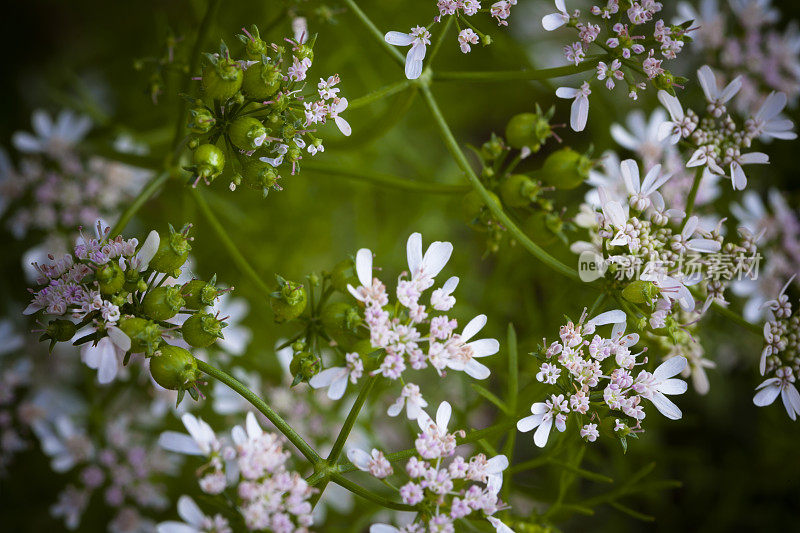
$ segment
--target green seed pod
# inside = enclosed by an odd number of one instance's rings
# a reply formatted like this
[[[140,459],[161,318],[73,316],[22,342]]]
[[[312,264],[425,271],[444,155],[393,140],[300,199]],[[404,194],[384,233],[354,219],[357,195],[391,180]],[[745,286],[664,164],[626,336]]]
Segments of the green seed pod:
[[[196,279],[190,281],[183,285],[182,292],[186,308],[194,310],[202,309],[213,304],[220,293],[219,289],[215,285],[216,279],[216,275],[208,282]]]
[[[169,229],[169,237],[160,239],[159,249],[149,263],[149,268],[159,272],[171,274],[180,269],[187,259],[191,248],[189,241],[188,233],[191,226],[187,224],[180,232],[176,232],[170,224]]]
[[[185,302],[181,294],[181,288],[177,286],[173,286],[165,287],[164,286],[154,288],[148,292],[143,301],[143,308],[145,313],[154,320],[159,321],[166,320],[176,315],[184,305]]]
[[[536,174],[542,181],[559,189],[572,189],[577,187],[583,183],[588,177],[593,164],[592,160],[585,156],[569,148],[564,148],[551,154],[547,157],[543,166]]]
[[[465,195],[462,201],[462,210],[464,219],[467,224],[474,229],[480,230],[484,230],[486,225],[492,220],[492,214],[479,194],[475,191],[471,191]],[[493,192],[489,191],[490,198],[496,206],[501,207],[500,200]]]
[[[205,97],[210,101],[218,100],[224,102],[235,95],[242,86],[243,76],[243,72],[239,63],[228,58],[221,58],[207,55],[209,62],[204,66],[202,74],[202,83]]]
[[[131,341],[131,346],[130,351],[133,353],[144,353],[149,357],[157,350],[162,340],[160,327],[152,321],[139,317],[124,317],[119,322],[119,327],[123,332],[127,334]]]
[[[211,130],[216,123],[216,119],[209,110],[203,107],[191,109],[189,112],[187,127],[194,133],[200,134],[204,134]]]
[[[254,150],[261,146],[265,139],[266,135],[266,129],[260,121],[252,117],[243,116],[234,120],[231,124],[229,131],[230,138],[234,145],[242,150],[247,151]]]
[[[355,262],[351,259],[346,259],[336,264],[333,269],[330,275],[330,279],[331,283],[336,290],[343,293],[348,293],[347,284],[357,287],[359,284],[355,268]]]
[[[67,342],[73,338],[77,331],[77,327],[73,322],[63,319],[56,319],[49,323],[43,336],[43,339],[51,339],[60,342]]]
[[[280,276],[276,276],[278,283],[277,290],[270,295],[270,305],[273,311],[275,322],[280,323],[294,319],[300,316],[306,307],[307,299],[306,289],[301,283],[297,283],[285,280]]]
[[[245,56],[250,60],[257,60],[269,52],[268,44],[260,38],[260,33],[256,25],[251,25],[249,31],[243,29],[244,33],[238,35],[239,40],[245,45]]]
[[[504,153],[505,149],[502,139],[498,137],[495,133],[492,133],[490,140],[484,143],[481,148],[481,154],[484,159],[488,161],[493,161],[500,157]]]
[[[225,165],[225,156],[223,150],[212,144],[207,143],[197,147],[193,154],[193,167],[190,168],[198,178],[202,178],[207,181],[211,181],[217,177],[223,172]]]
[[[95,275],[101,294],[108,296],[116,293],[123,288],[125,281],[125,277],[124,273],[119,265],[116,261],[110,261],[97,268]]]
[[[505,134],[508,144],[515,149],[529,148],[531,151],[536,152],[540,149],[542,144],[553,134],[548,119],[540,113],[521,113],[511,118],[507,125]]]
[[[172,390],[180,390],[197,381],[201,375],[197,368],[197,362],[190,352],[183,348],[171,345],[163,344],[150,361],[150,372],[156,382],[164,388]]]
[[[222,322],[213,315],[205,312],[198,312],[187,319],[182,326],[181,330],[184,341],[188,344],[195,347],[207,347],[214,343],[218,338],[224,338],[221,331],[227,324]]]
[[[500,189],[501,197],[506,205],[513,207],[523,207],[527,206],[537,198],[541,189],[540,185],[526,175],[518,174],[514,174],[505,179],[501,185]]]
[[[271,188],[276,186],[278,177],[277,171],[268,163],[261,161],[257,158],[253,157],[248,160],[244,165],[242,175],[244,183],[249,187],[255,190],[262,190]]]
[[[130,268],[125,271],[125,281],[123,286],[124,290],[130,293],[135,292],[138,288],[141,278],[139,270],[136,268]]]
[[[553,244],[558,238],[554,232],[548,220],[549,214],[542,211],[537,211],[527,218],[523,224],[523,229],[530,238],[539,245],[546,246]]]
[[[280,88],[283,78],[279,69],[271,63],[262,61],[249,67],[244,73],[242,86],[242,90],[245,95],[252,99],[262,101],[267,100],[275,94]]]
[[[657,287],[653,283],[640,280],[634,280],[625,287],[622,292],[622,296],[627,300],[633,303],[640,304],[646,303],[649,304],[653,301],[653,299],[658,297],[659,291]]]
[[[292,385],[293,386],[303,381],[307,381],[321,370],[321,360],[314,354],[307,351],[296,352],[290,364],[290,371],[294,378]]]
[[[344,302],[335,302],[325,306],[322,311],[321,316],[321,321],[326,333],[340,344],[344,346],[350,346],[357,342],[360,338],[358,334],[362,322],[362,318],[357,307]]]

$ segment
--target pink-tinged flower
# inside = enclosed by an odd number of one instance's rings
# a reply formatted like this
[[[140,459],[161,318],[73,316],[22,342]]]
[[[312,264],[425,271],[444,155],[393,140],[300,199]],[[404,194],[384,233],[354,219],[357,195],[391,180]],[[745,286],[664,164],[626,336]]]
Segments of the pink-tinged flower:
[[[218,514],[212,517],[205,515],[190,496],[184,496],[179,497],[177,508],[178,514],[184,522],[170,521],[163,522],[157,525],[157,533],[197,533],[207,531],[213,531],[216,533],[232,533],[232,530],[227,520],[222,515]]]
[[[478,44],[479,40],[479,36],[471,29],[467,28],[460,31],[458,35],[458,42],[462,53],[469,53],[471,50],[471,45]]]
[[[130,338],[121,330],[115,326],[107,327],[108,336],[102,338],[94,344],[86,344],[81,349],[81,359],[88,367],[98,371],[98,383],[105,384],[112,382],[118,374],[124,354],[131,348]]]
[[[542,449],[546,444],[554,421],[559,432],[564,432],[566,428],[566,417],[569,412],[568,402],[565,400],[563,395],[551,395],[551,398],[543,402],[534,403],[531,407],[532,415],[521,419],[517,423],[517,429],[522,432],[528,432],[534,429],[538,428],[534,435],[534,444]]]
[[[690,118],[686,116],[678,98],[661,89],[658,93],[658,99],[667,110],[672,120],[663,122],[659,128],[658,139],[663,140],[669,139],[669,144],[677,144],[681,138],[687,138],[696,128],[697,124]]]
[[[411,281],[415,283],[420,293],[433,285],[435,276],[442,270],[449,260],[453,250],[453,245],[449,242],[436,241],[431,243],[423,256],[422,249],[421,233],[415,232],[408,237],[407,244],[407,259]]]
[[[664,395],[672,395],[683,394],[688,388],[685,381],[672,377],[684,371],[688,363],[685,357],[678,356],[669,359],[660,364],[651,375],[648,371],[641,371],[635,380],[633,387],[640,396],[651,401],[660,412],[669,419],[676,420],[682,417],[681,410],[670,400]]]
[[[426,54],[426,46],[430,44],[430,34],[425,27],[416,26],[407,34],[401,32],[393,31],[386,33],[385,37],[385,41],[390,44],[397,46],[412,46],[406,55],[405,70],[405,74],[408,79],[417,79],[421,75],[423,66],[423,61]]]
[[[692,311],[695,306],[695,301],[686,284],[692,285],[691,281],[685,280],[679,280],[666,274],[662,271],[653,263],[648,263],[640,276],[639,280],[652,282],[659,290],[662,296],[670,302],[675,301],[686,311]]]
[[[446,367],[464,372],[475,379],[486,379],[490,374],[490,369],[475,359],[492,355],[499,351],[499,343],[496,339],[486,338],[468,342],[473,337],[484,327],[487,321],[486,315],[478,315],[469,322],[463,330],[461,335],[452,339],[447,345],[448,355],[446,362]]]
[[[570,125],[573,130],[577,132],[581,131],[585,128],[588,116],[589,102],[588,97],[591,92],[589,84],[585,81],[579,89],[573,88],[561,87],[556,90],[556,96],[560,98],[569,99],[574,99],[571,109],[570,120]]]
[[[716,175],[725,175],[724,171],[718,164],[714,146],[710,144],[701,146],[695,150],[686,165],[687,168],[692,168],[706,165],[710,171]]]
[[[161,447],[167,450],[188,455],[196,455],[209,456],[220,451],[221,445],[214,432],[210,426],[201,419],[187,413],[180,417],[189,435],[172,431],[165,431],[160,436],[158,442]]]
[[[431,304],[434,309],[438,311],[448,311],[455,305],[456,300],[452,295],[452,293],[456,288],[459,282],[459,277],[453,276],[446,281],[443,287],[434,290],[431,296]]]
[[[639,211],[643,211],[651,205],[651,201],[650,197],[665,183],[671,178],[672,174],[667,174],[661,175],[661,164],[654,165],[647,173],[644,180],[640,183],[639,167],[633,159],[629,159],[622,162],[620,166],[621,175],[626,188],[630,196],[629,201],[630,205]]]
[[[594,442],[599,435],[599,431],[597,429],[597,424],[593,423],[590,423],[583,426],[580,431],[580,436],[588,442]]]
[[[794,421],[800,413],[800,396],[794,384],[795,380],[792,370],[788,367],[783,367],[778,369],[775,373],[776,377],[770,378],[761,383],[757,388],[757,392],[753,400],[755,405],[762,407],[772,404],[779,394],[789,417]]]
[[[725,88],[720,91],[717,86],[716,77],[710,66],[704,65],[697,72],[699,81],[708,103],[708,112],[713,116],[719,118],[726,111],[725,104],[737,94],[742,86],[742,78],[739,76],[732,80]]]
[[[769,164],[769,158],[767,154],[759,152],[753,152],[739,155],[734,158],[730,165],[730,173],[732,184],[734,190],[744,190],[747,184],[747,178],[742,167],[743,165],[752,164]]]
[[[542,26],[547,31],[552,31],[566,24],[570,19],[570,15],[566,12],[565,1],[563,0],[555,0],[555,5],[557,13],[548,14],[542,18]]]
[[[348,291],[358,300],[363,302],[368,305],[375,304],[382,307],[388,303],[388,297],[386,293],[385,287],[377,278],[373,278],[372,273],[372,267],[373,259],[371,250],[363,248],[358,250],[356,257],[356,272],[361,286],[357,288],[352,287],[352,285],[348,284]]]
[[[398,416],[402,411],[405,406],[406,413],[409,420],[416,420],[422,411],[428,404],[421,394],[419,387],[413,383],[407,383],[403,388],[400,396],[388,409],[387,414],[392,417]]]
[[[374,449],[369,453],[358,448],[353,448],[347,451],[347,457],[358,469],[369,473],[378,479],[382,479],[387,477],[393,473],[393,469],[390,463],[386,458],[382,451]]]
[[[787,97],[785,93],[781,92],[772,92],[765,100],[757,113],[752,118],[747,121],[746,126],[749,133],[754,136],[763,136],[767,138],[775,138],[787,140],[791,140],[796,138],[797,134],[792,131],[793,125],[792,121],[787,119],[781,119],[779,116],[785,107],[787,102]]]
[[[343,97],[341,98],[335,98],[333,102],[329,107],[329,117],[333,118],[337,127],[344,136],[351,136],[351,128],[348,122],[343,118],[339,114],[346,110],[348,106],[348,100]]]
[[[673,236],[673,240],[671,246],[674,251],[680,253],[689,250],[702,253],[715,253],[720,251],[722,245],[717,241],[712,239],[693,237],[698,230],[699,220],[698,216],[691,216],[686,222],[680,234]]]
[[[346,354],[346,367],[333,367],[324,370],[312,377],[309,381],[309,385],[315,389],[328,387],[327,396],[332,400],[336,400],[341,399],[346,390],[348,382],[356,383],[363,373],[363,364],[356,352]]]

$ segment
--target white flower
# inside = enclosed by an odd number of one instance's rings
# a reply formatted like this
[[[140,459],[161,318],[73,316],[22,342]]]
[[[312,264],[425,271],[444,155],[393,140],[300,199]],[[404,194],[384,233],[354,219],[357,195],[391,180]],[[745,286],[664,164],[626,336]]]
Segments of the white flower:
[[[427,401],[422,396],[419,387],[413,383],[407,383],[403,388],[400,397],[387,409],[387,414],[392,417],[398,416],[402,411],[405,405],[408,420],[413,420],[417,419],[424,408],[428,406]]]
[[[178,513],[183,522],[171,521],[161,522],[157,527],[157,533],[203,533],[207,532],[222,533],[231,533],[232,531],[226,519],[219,514],[212,517],[206,516],[189,496],[184,495],[179,498],[177,506]]]
[[[358,469],[369,473],[373,476],[379,479],[385,478],[393,473],[393,469],[390,463],[385,456],[380,450],[374,449],[369,453],[358,448],[350,448],[347,453],[347,457]]]
[[[241,355],[245,352],[252,337],[252,333],[249,328],[241,325],[241,321],[248,315],[249,309],[249,305],[246,299],[233,297],[229,293],[225,293],[215,302],[211,314],[218,314],[222,317],[226,317],[224,321],[228,324],[225,329],[224,337],[217,340],[216,345],[232,355],[237,356]]]
[[[672,120],[663,122],[660,126],[658,136],[659,140],[669,139],[669,144],[676,144],[682,138],[688,137],[695,129],[696,125],[690,118],[685,115],[679,100],[674,96],[663,90],[658,91],[658,99],[667,110]]]
[[[166,431],[161,434],[159,438],[158,443],[161,447],[167,450],[188,455],[198,455],[209,456],[213,453],[217,452],[222,447],[211,427],[201,419],[186,412],[181,419],[189,434],[189,435],[172,431]]]
[[[730,164],[730,168],[732,184],[734,190],[744,190],[747,184],[747,179],[742,166],[748,164],[769,164],[769,158],[767,154],[759,152],[752,152],[737,156]]]
[[[601,189],[602,212],[606,221],[616,232],[609,244],[613,246],[628,246],[633,251],[639,248],[635,239],[630,236],[626,231],[628,222],[627,204],[624,208],[618,201],[603,201],[604,194]]]
[[[447,311],[453,307],[456,302],[455,298],[451,295],[458,285],[459,277],[454,276],[449,278],[441,288],[434,290],[431,296],[431,304],[433,308],[439,311]]]
[[[765,100],[759,110],[753,118],[747,121],[746,126],[753,135],[788,140],[796,139],[797,135],[795,132],[791,131],[793,127],[791,120],[778,118],[780,114],[786,106],[787,100],[786,94],[782,92],[772,92]]]
[[[332,400],[339,400],[345,393],[348,381],[356,383],[363,373],[363,364],[356,352],[346,354],[347,364],[345,367],[334,367],[326,369],[315,375],[309,380],[309,384],[312,388],[316,389],[328,387],[327,396]]]
[[[448,436],[448,426],[452,413],[452,406],[446,401],[442,401],[437,409],[436,418],[435,423],[427,412],[421,411],[417,419],[418,424],[423,433],[429,434],[433,434],[441,438]]]
[[[155,255],[158,250],[160,243],[160,237],[157,231],[153,230],[148,235],[144,242],[135,255],[130,261],[132,267],[137,269],[141,272],[147,270],[149,263]]]
[[[637,378],[634,387],[641,396],[651,401],[660,412],[669,419],[676,420],[682,417],[681,410],[669,399],[665,395],[683,394],[688,389],[685,381],[673,377],[683,371],[688,364],[686,358],[681,356],[676,356],[665,361],[658,366],[652,374],[643,370]]]
[[[635,110],[627,115],[625,127],[616,123],[611,126],[610,132],[615,141],[621,146],[640,155],[646,166],[661,160],[664,146],[664,139],[659,136],[660,127],[666,120],[666,115],[663,109],[654,110],[648,121],[641,110]]]
[[[330,117],[334,119],[336,125],[342,134],[349,137],[351,134],[351,128],[348,122],[343,118],[338,115],[342,112],[345,111],[348,106],[348,101],[345,97],[334,99],[334,104],[330,108]]]
[[[479,36],[471,29],[467,28],[460,31],[458,35],[458,40],[462,53],[469,53],[471,50],[471,44],[473,45],[479,43]]]
[[[53,420],[52,424],[44,420],[38,420],[33,423],[32,428],[40,442],[42,450],[51,460],[51,468],[57,473],[67,472],[76,465],[84,462],[92,455],[93,449],[92,441],[86,434],[82,428],[77,427],[67,415],[60,414]]]
[[[720,92],[717,86],[715,74],[709,66],[703,65],[697,72],[699,81],[706,98],[709,103],[708,112],[715,117],[721,117],[725,110],[725,104],[738,93],[742,86],[742,79],[740,75],[734,79]]]
[[[373,279],[372,270],[373,256],[371,250],[363,248],[358,250],[355,263],[357,276],[361,286],[356,288],[349,284],[347,285],[348,290],[354,298],[368,305],[375,304],[382,306],[388,304],[388,299],[383,284],[376,278]]]
[[[695,306],[695,301],[685,282],[670,276],[658,269],[654,262],[645,265],[642,273],[638,279],[651,282],[658,287],[663,297],[670,301],[677,301],[685,311],[692,311]]]
[[[473,337],[484,327],[487,321],[486,315],[478,315],[465,326],[458,341],[457,351],[451,356],[446,359],[446,366],[454,370],[459,370],[476,379],[486,379],[490,374],[490,369],[475,359],[496,354],[499,350],[499,342],[495,339],[487,338],[468,342]]]
[[[671,178],[672,174],[661,175],[661,164],[654,165],[647,173],[643,182],[640,183],[640,177],[638,165],[634,160],[629,159],[622,162],[620,168],[621,174],[626,188],[630,196],[629,202],[631,206],[640,211],[643,211],[651,205],[651,201],[650,196],[657,192],[658,189]]]
[[[570,17],[566,11],[565,2],[564,0],[555,0],[555,6],[558,12],[549,14],[543,17],[541,22],[543,27],[546,31],[552,31],[564,25],[569,21]]]
[[[556,423],[556,427],[560,432],[564,432],[566,428],[566,415],[569,411],[568,404],[563,395],[551,395],[551,398],[543,402],[532,403],[531,410],[532,415],[521,419],[517,423],[517,429],[522,432],[527,432],[532,430],[538,428],[534,435],[534,443],[541,448],[546,445],[553,423],[554,418]]]
[[[495,494],[499,493],[503,482],[503,472],[509,465],[509,461],[507,457],[501,454],[491,458],[486,463],[483,468],[482,473],[487,476],[486,486],[489,491]]]
[[[107,328],[108,336],[102,338],[95,344],[88,343],[81,348],[81,359],[87,366],[98,371],[98,383],[105,384],[112,382],[118,374],[121,364],[122,357],[131,348],[131,342],[129,337],[117,327],[113,326]]]
[[[60,155],[80,142],[92,127],[92,123],[89,117],[78,115],[68,110],[62,110],[54,123],[48,113],[42,110],[37,110],[33,112],[32,121],[35,136],[27,132],[15,132],[12,138],[14,145],[19,151],[27,153],[45,153],[56,156]]]
[[[405,70],[405,74],[408,79],[418,79],[422,72],[423,62],[426,52],[426,46],[430,44],[430,34],[425,27],[416,26],[407,34],[401,32],[393,31],[386,33],[385,37],[385,41],[390,44],[398,46],[412,46],[406,55]]]
[[[761,383],[757,388],[757,392],[753,400],[755,405],[762,407],[772,404],[780,392],[780,394],[785,408],[790,418],[794,421],[800,412],[800,395],[794,385],[795,378],[790,368],[786,367],[779,369],[776,373],[777,377],[770,378]]]
[[[496,533],[515,533],[512,529],[497,518],[493,516],[487,516],[487,519],[490,523],[495,529]],[[375,533],[371,531],[370,533]]]
[[[556,90],[556,96],[560,98],[569,99],[574,99],[571,109],[570,120],[570,125],[573,130],[577,132],[582,131],[585,127],[587,121],[589,105],[588,96],[591,92],[589,84],[585,81],[579,89],[565,87],[561,87]]]
[[[686,165],[687,168],[691,168],[706,165],[711,172],[717,175],[722,175],[726,174],[716,161],[716,157],[714,151],[714,146],[709,144],[701,146],[695,150]]]
[[[421,233],[415,232],[408,237],[407,244],[407,259],[411,281],[416,284],[420,292],[432,286],[436,275],[442,270],[449,260],[453,250],[453,245],[449,242],[436,241],[431,243],[423,256],[422,249]]]

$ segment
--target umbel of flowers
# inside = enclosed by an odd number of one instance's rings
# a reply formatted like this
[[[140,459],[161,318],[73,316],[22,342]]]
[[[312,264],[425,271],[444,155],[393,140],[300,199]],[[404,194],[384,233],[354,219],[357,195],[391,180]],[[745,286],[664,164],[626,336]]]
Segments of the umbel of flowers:
[[[356,467],[379,479],[386,480],[402,477],[406,482],[397,481],[399,496],[403,502],[422,510],[412,524],[399,528],[385,524],[373,524],[370,529],[371,533],[443,531],[455,531],[455,521],[462,519],[470,520],[484,518],[499,532],[511,530],[493,514],[507,507],[498,496],[503,480],[503,472],[509,465],[506,455],[497,455],[491,459],[481,452],[468,458],[456,453],[456,437],[464,434],[463,430],[450,431],[448,427],[453,409],[447,401],[439,404],[434,421],[426,411],[420,411],[417,420],[420,430],[415,441],[415,453],[406,463],[404,471],[395,472],[392,466],[381,451],[373,449],[371,453],[355,448],[348,450],[348,457]]]
[[[682,394],[687,388],[686,382],[672,377],[683,371],[687,364],[686,357],[676,356],[668,359],[652,372],[645,370],[636,371],[636,367],[648,363],[644,348],[636,354],[633,348],[640,340],[637,333],[625,334],[626,316],[622,310],[612,310],[600,314],[588,321],[585,310],[577,324],[571,321],[561,327],[559,334],[560,339],[543,348],[542,363],[536,376],[537,380],[552,386],[555,390],[544,401],[535,403],[530,407],[533,414],[518,421],[517,428],[524,433],[536,429],[533,442],[539,447],[545,447],[553,427],[564,433],[571,418],[582,438],[593,443],[604,429],[607,434],[616,434],[623,446],[627,446],[626,436],[636,437],[638,432],[643,431],[642,422],[646,416],[644,399],[650,401],[662,415],[674,420],[682,417],[681,410],[664,395]],[[598,327],[613,324],[610,335],[598,333]]]
[[[350,135],[350,125],[339,115],[347,108],[348,100],[339,94],[339,75],[333,75],[319,80],[315,92],[306,91],[307,74],[314,57],[313,49],[315,38],[307,40],[306,30],[302,30],[293,40],[286,39],[284,44],[268,43],[261,39],[257,26],[253,26],[238,36],[244,46],[238,59],[233,58],[230,50],[222,41],[218,54],[207,53],[201,77],[195,78],[202,83],[202,97],[193,100],[188,117],[188,126],[191,132],[189,146],[193,149],[192,164],[186,168],[192,173],[191,183],[195,187],[201,180],[208,183],[223,175],[234,191],[241,183],[266,195],[269,189],[282,189],[278,182],[282,173],[296,174],[303,156],[312,156],[324,150],[322,140],[316,133],[316,127],[332,119],[344,135]]]
[[[48,264],[33,263],[39,275],[37,289],[31,289],[32,299],[24,313],[40,315],[41,339],[52,343],[74,341],[74,345],[82,345],[81,355],[84,363],[98,371],[98,380],[105,384],[115,379],[121,364],[126,364],[132,354],[142,354],[150,360],[150,371],[156,382],[167,389],[178,390],[178,403],[187,390],[195,400],[201,395],[197,386],[199,375],[195,359],[185,347],[206,348],[223,336],[224,319],[205,311],[223,291],[215,285],[215,277],[208,281],[194,279],[181,285],[170,281],[179,276],[191,249],[190,224],[177,231],[171,225],[166,235],[151,231],[141,246],[136,238],[110,237],[110,229],[98,222],[95,237],[89,237],[83,233],[72,253],[56,258],[51,256]],[[180,314],[188,317],[179,325],[175,317]]]

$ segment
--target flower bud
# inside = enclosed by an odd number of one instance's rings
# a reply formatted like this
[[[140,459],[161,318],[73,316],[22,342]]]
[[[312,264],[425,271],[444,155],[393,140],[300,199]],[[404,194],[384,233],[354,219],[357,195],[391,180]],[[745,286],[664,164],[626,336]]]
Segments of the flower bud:
[[[204,312],[197,312],[186,320],[181,328],[181,331],[184,341],[188,344],[195,347],[207,347],[214,343],[218,338],[224,338],[221,330],[228,325],[221,321],[212,314]]]
[[[535,175],[546,183],[560,189],[572,189],[577,187],[583,183],[589,176],[589,172],[593,166],[592,160],[585,156],[569,148],[564,148],[548,155],[543,166]]]
[[[290,371],[294,378],[292,386],[296,385],[302,381],[307,381],[321,370],[321,360],[314,354],[307,351],[296,352],[290,364]]]
[[[118,263],[112,260],[98,267],[95,276],[98,283],[98,287],[102,295],[111,295],[116,293],[124,287],[125,277],[124,273]]]
[[[278,289],[270,295],[270,304],[274,314],[275,323],[280,323],[297,318],[302,314],[306,306],[307,298],[305,287],[300,283],[288,281],[277,274]]]
[[[330,280],[333,287],[338,291],[344,293],[348,293],[347,286],[349,284],[355,287],[359,285],[354,263],[353,259],[346,259],[336,264],[330,274]]]
[[[283,77],[279,69],[271,63],[262,61],[249,67],[244,73],[242,88],[243,93],[247,96],[252,99],[261,101],[266,100],[273,96],[280,88]]]
[[[344,346],[350,346],[359,340],[359,328],[362,324],[362,318],[357,307],[344,302],[335,302],[324,307],[321,314],[321,321],[325,332],[338,343]]]
[[[216,122],[216,120],[212,114],[208,109],[202,107],[189,110],[189,118],[187,126],[192,133],[202,134],[206,133],[212,129]]]
[[[193,154],[193,166],[188,168],[192,171],[197,178],[203,178],[206,182],[211,181],[217,177],[223,172],[225,165],[225,156],[223,151],[213,144],[207,143],[197,147]]]
[[[225,56],[216,56],[209,54],[205,54],[209,62],[204,66],[202,74],[202,84],[204,92],[204,96],[210,101],[218,100],[224,102],[235,95],[242,86],[243,74],[241,66],[235,61]]]
[[[195,359],[190,352],[183,348],[167,344],[163,344],[157,352],[150,359],[150,372],[156,383],[167,389],[174,390],[181,390],[196,382],[200,376]]]
[[[161,343],[161,330],[159,326],[153,322],[140,317],[131,316],[122,318],[119,322],[119,328],[130,338],[131,342],[130,352],[135,353],[145,353],[146,356],[152,356]]]
[[[529,148],[532,152],[536,152],[540,149],[542,144],[552,135],[552,130],[549,123],[550,116],[541,113],[537,105],[537,113],[523,113],[515,115],[507,124],[505,134],[506,140],[510,146],[516,149]]]
[[[541,186],[526,175],[518,174],[514,174],[505,179],[501,185],[500,189],[501,197],[506,205],[513,207],[523,207],[527,206],[537,198],[541,190]]]
[[[180,232],[176,232],[170,224],[169,229],[170,235],[166,238],[160,239],[159,249],[149,263],[149,267],[155,271],[170,274],[180,269],[187,259],[191,247],[188,235],[191,225],[187,224]]]
[[[208,283],[202,280],[194,279],[183,285],[182,292],[186,308],[194,310],[202,309],[208,306],[212,305],[221,292],[215,285],[216,279],[216,274]]]
[[[481,148],[481,156],[487,161],[493,161],[500,157],[504,153],[505,149],[502,139],[497,136],[496,134],[492,133],[490,140],[484,143]]]
[[[230,138],[234,145],[240,149],[246,151],[251,151],[256,149],[261,146],[266,136],[266,129],[260,121],[252,117],[243,116],[234,120],[231,124],[229,131]]]

